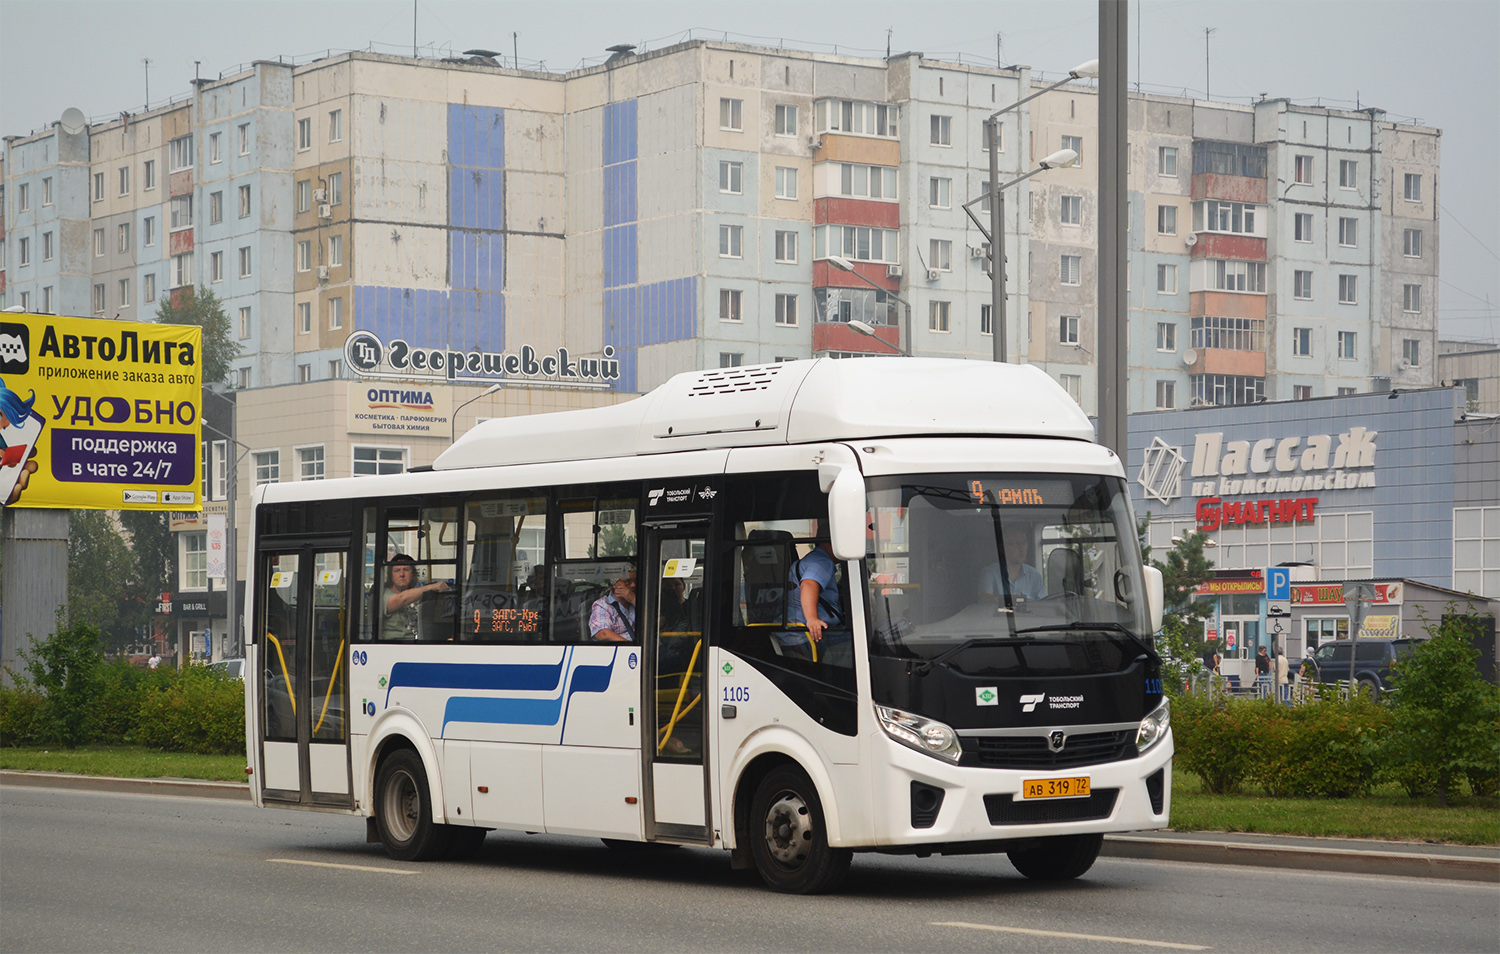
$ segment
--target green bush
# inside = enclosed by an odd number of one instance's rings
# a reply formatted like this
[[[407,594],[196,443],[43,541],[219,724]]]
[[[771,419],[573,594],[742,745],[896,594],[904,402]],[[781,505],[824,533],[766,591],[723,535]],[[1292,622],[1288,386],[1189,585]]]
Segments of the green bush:
[[[17,676],[18,687],[39,693],[45,698],[32,723],[33,740],[36,744],[61,746],[71,749],[93,740],[104,659],[102,636],[98,628],[86,622],[67,624],[59,612],[56,631],[44,639],[34,641],[29,649],[20,649],[19,656],[25,663],[25,677]]]
[[[1295,707],[1262,704],[1256,708],[1257,721],[1252,727],[1254,749],[1248,776],[1273,796],[1304,797],[1351,797],[1366,794],[1376,780],[1379,767],[1379,739],[1389,722],[1388,711],[1365,695],[1357,695],[1347,701],[1322,700]]]
[[[148,691],[165,688],[176,676],[175,670],[165,668],[152,670],[132,665],[122,659],[105,664],[101,672],[101,687],[94,736],[95,742],[115,744],[124,742],[133,737],[139,716],[141,702]]]
[[[45,696],[34,688],[24,684],[0,689],[0,746],[17,746],[38,744],[38,730],[42,722],[47,700]]]
[[[1182,767],[1200,778],[1207,794],[1227,794],[1238,790],[1249,770],[1255,746],[1253,727],[1259,717],[1258,710],[1265,705],[1257,701],[1184,694],[1173,698],[1171,722],[1176,749],[1176,760]]]
[[[137,721],[130,741],[166,750],[206,754],[230,754],[245,751],[244,687],[242,682],[202,667],[190,667],[175,673],[168,685],[158,688],[148,688],[141,698]]]

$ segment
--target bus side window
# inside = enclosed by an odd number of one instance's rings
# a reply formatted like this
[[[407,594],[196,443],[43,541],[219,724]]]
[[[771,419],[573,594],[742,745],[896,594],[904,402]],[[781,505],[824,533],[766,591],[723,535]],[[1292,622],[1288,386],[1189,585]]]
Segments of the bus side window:
[[[457,506],[426,505],[388,508],[385,513],[386,552],[378,567],[375,605],[371,608],[380,614],[379,640],[451,641],[455,638],[458,604],[456,585],[459,530]],[[395,593],[412,586],[428,587],[441,581],[447,585],[428,590],[420,599],[393,612],[387,610]],[[398,581],[392,567],[408,561],[412,570]]]
[[[544,641],[548,630],[548,601],[546,581],[546,549],[547,497],[530,495],[506,498],[469,501],[465,509],[465,575],[460,600],[459,641],[508,643]]]

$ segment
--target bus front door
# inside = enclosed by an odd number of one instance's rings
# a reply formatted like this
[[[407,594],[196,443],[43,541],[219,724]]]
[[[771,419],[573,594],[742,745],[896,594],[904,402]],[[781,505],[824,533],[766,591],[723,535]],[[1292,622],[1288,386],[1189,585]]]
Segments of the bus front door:
[[[262,792],[267,801],[338,807],[353,807],[349,756],[347,708],[347,548],[306,546],[262,555],[258,574],[260,635],[261,686]]]
[[[711,700],[705,699],[706,643],[706,528],[687,530],[654,530],[647,528],[643,587],[650,587],[649,614],[640,626],[647,646],[645,705],[645,755],[647,840],[706,843],[711,839],[706,773],[705,720]]]

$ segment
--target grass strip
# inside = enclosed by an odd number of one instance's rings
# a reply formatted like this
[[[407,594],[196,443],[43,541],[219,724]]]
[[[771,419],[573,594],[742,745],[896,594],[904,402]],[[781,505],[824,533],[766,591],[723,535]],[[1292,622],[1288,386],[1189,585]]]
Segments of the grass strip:
[[[56,772],[126,778],[178,778],[202,780],[246,782],[244,755],[202,755],[161,751],[132,745],[87,745],[73,750],[8,747],[0,748],[0,769],[10,770]]]

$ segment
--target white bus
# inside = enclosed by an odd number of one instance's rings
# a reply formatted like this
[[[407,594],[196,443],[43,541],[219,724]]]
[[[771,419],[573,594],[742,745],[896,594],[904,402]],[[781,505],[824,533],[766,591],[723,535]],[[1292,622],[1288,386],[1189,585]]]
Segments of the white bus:
[[[642,398],[610,407],[495,420],[478,425],[420,473],[258,487],[248,588],[253,615],[247,686],[248,744],[256,805],[356,813],[395,859],[469,856],[492,828],[722,848],[777,890],[812,893],[836,886],[856,850],[909,854],[1003,852],[1029,878],[1074,878],[1092,866],[1105,834],[1167,826],[1173,749],[1153,636],[1161,618],[1161,574],[1143,566],[1122,465],[1064,391],[1035,368],[948,360],[875,358],[803,361],[681,374]]]

